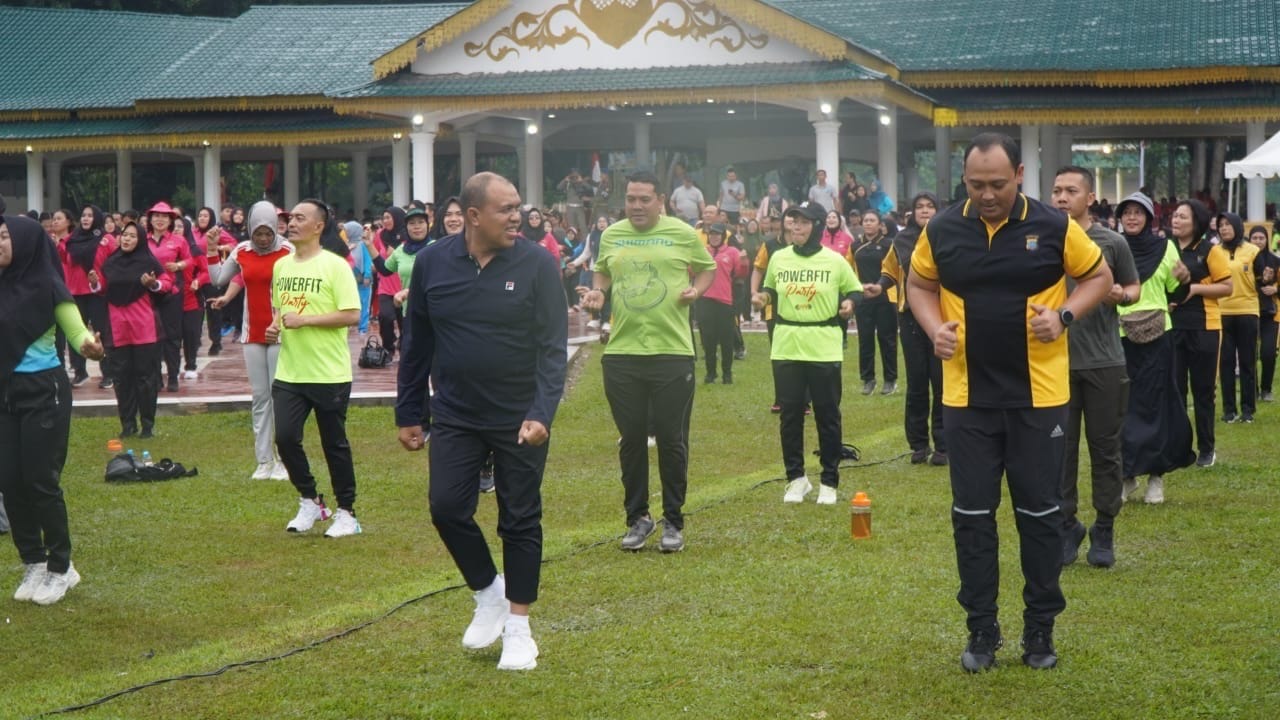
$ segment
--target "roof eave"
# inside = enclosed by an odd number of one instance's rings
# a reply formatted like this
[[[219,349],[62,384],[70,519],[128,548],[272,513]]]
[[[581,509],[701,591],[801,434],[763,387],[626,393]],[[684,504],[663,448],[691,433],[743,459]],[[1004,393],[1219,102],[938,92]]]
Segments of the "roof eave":
[[[399,45],[372,62],[375,80],[384,78],[409,66],[417,57],[419,50],[432,51],[493,17],[498,12],[511,4],[511,0],[477,0],[473,4]]]

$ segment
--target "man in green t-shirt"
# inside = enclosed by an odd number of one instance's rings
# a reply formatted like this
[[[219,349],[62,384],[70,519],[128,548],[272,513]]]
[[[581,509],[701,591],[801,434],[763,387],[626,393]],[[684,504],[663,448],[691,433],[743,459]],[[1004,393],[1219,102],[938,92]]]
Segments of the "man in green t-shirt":
[[[754,299],[758,308],[772,302],[776,326],[771,349],[777,402],[781,405],[780,438],[787,481],[784,503],[801,503],[812,488],[804,466],[804,418],[807,401],[811,398],[818,433],[821,476],[817,503],[828,505],[836,503],[842,445],[842,420],[840,406],[842,391],[843,329],[840,321],[849,319],[863,288],[846,259],[821,244],[826,212],[819,203],[807,201],[786,210],[788,247],[776,251],[770,259],[762,285],[765,290]]]
[[[680,219],[662,215],[665,198],[658,190],[658,179],[650,172],[640,172],[627,179],[625,202],[627,218],[607,228],[602,235],[592,288],[584,294],[582,306],[589,311],[600,311],[607,291],[612,293],[612,333],[602,361],[605,392],[621,436],[619,452],[628,531],[621,543],[622,550],[639,551],[657,526],[649,513],[648,442],[649,427],[655,431],[663,496],[664,529],[660,545],[662,552],[675,552],[684,548],[682,509],[687,487],[688,433],[694,390],[694,351],[690,322],[690,306],[704,293],[714,279],[715,264],[695,231]]]
[[[344,259],[321,248],[320,238],[330,210],[318,200],[304,200],[291,211],[287,234],[296,252],[279,260],[273,268],[272,295],[273,323],[266,329],[266,341],[282,343],[272,390],[277,450],[291,480],[301,497],[297,514],[285,529],[290,532],[305,532],[330,516],[317,489],[303,445],[303,430],[307,417],[314,411],[338,509],[325,537],[341,537],[362,532],[354,513],[356,486],[351,450],[344,427],[352,380],[351,359],[347,341],[348,327],[358,324],[361,304],[353,274]]]

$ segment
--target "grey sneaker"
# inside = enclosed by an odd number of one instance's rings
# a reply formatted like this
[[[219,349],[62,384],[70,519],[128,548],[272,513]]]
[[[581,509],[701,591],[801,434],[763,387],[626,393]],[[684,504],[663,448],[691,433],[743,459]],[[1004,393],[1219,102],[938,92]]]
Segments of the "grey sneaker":
[[[681,530],[668,523],[664,522],[664,528],[660,543],[660,548],[661,552],[666,553],[678,552],[684,549],[684,538]]]
[[[875,380],[864,382],[861,392],[862,395],[871,395],[875,390]]]
[[[630,528],[621,541],[620,545],[621,549],[631,551],[640,551],[645,545],[648,537],[654,532],[656,525],[652,518],[646,515],[635,522]]]
[[[896,381],[886,381],[883,385],[881,391],[881,395],[891,395],[895,393],[897,388]]]

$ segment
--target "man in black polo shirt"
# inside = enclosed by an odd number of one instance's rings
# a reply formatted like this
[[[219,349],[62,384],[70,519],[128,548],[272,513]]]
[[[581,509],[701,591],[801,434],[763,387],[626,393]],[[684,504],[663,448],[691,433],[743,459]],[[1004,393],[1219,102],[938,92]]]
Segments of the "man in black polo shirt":
[[[1024,589],[1023,662],[1032,668],[1051,668],[1058,661],[1051,637],[1056,616],[1066,607],[1059,581],[1062,564],[1061,477],[1069,402],[1068,349],[1064,329],[1103,299],[1112,288],[1112,276],[1097,245],[1066,214],[1018,193],[1023,174],[1018,145],[1006,135],[986,133],[976,136],[965,151],[964,181],[970,198],[937,214],[923,231],[913,254],[907,288],[909,306],[943,362],[944,425],[949,453],[953,500],[952,519],[961,586],[957,598],[966,611],[970,639],[960,661],[972,673],[993,667],[1002,639],[996,616],[999,573],[996,510],[1001,498],[1000,477],[1007,474],[1020,541]],[[1079,283],[1068,296],[1067,274]]]
[[[567,305],[556,262],[537,244],[518,237],[520,197],[512,184],[494,173],[481,173],[467,180],[460,199],[466,217],[464,233],[445,237],[420,251],[411,276],[404,348],[399,369],[396,417],[401,445],[413,452],[425,446],[423,401],[429,377],[435,390],[430,403],[429,503],[433,522],[475,596],[477,608],[463,639],[464,646],[476,650],[504,638],[499,670],[535,668],[538,651],[529,631],[528,610],[537,597],[542,547],[540,490],[552,420],[563,391],[567,350]],[[506,576],[499,575],[475,516],[481,467],[492,451]]]

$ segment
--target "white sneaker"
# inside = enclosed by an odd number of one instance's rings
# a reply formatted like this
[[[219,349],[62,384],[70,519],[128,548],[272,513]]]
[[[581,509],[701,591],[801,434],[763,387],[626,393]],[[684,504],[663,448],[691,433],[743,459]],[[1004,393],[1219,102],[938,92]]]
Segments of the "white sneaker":
[[[268,477],[273,480],[288,480],[289,478],[288,472],[286,468],[280,460],[276,460],[271,465],[271,469]]]
[[[784,495],[784,503],[802,503],[805,497],[812,489],[812,485],[806,476],[802,476],[789,482]]]
[[[647,448],[656,448],[657,444],[656,440],[656,436],[651,435],[647,437]]]
[[[317,521],[329,519],[329,513],[323,502],[322,498],[318,497],[315,499],[299,498],[299,509],[295,517],[287,524],[286,531],[295,533],[306,532],[312,528]]]
[[[186,380],[198,380],[198,372],[194,370],[189,370],[184,372],[183,377]]]
[[[602,323],[597,319],[592,319],[586,324],[586,328],[590,330],[596,330],[600,328]]]
[[[324,534],[325,537],[334,538],[360,534],[362,529],[358,521],[354,515],[345,509],[339,508],[333,515],[333,522],[329,528]]]
[[[1144,498],[1144,502],[1148,504],[1160,504],[1164,502],[1163,480],[1161,476],[1151,475],[1149,477]]]
[[[1125,478],[1122,482],[1122,492],[1121,496],[1122,502],[1129,502],[1137,492],[1139,484],[1137,478]]]
[[[69,590],[75,587],[82,579],[73,566],[69,566],[68,570],[64,573],[45,572],[42,580],[31,598],[34,603],[44,606],[51,605],[61,600]]]
[[[505,581],[501,573],[488,588],[478,591],[474,595],[476,607],[472,621],[466,630],[462,642],[463,646],[469,649],[482,649],[490,646],[502,635],[510,612],[510,604],[505,595]]]
[[[819,492],[816,502],[823,505],[834,505],[837,501],[837,492],[836,488],[825,485],[820,485]]]
[[[47,571],[46,563],[31,563],[25,565],[23,579],[13,595],[14,600],[23,602],[32,600],[37,589],[41,584]]]
[[[507,625],[502,632],[503,647],[501,657],[497,667],[501,670],[530,670],[536,668],[539,651],[528,627]]]
[[[272,463],[259,463],[251,477],[252,480],[264,480],[269,478],[272,468]]]

